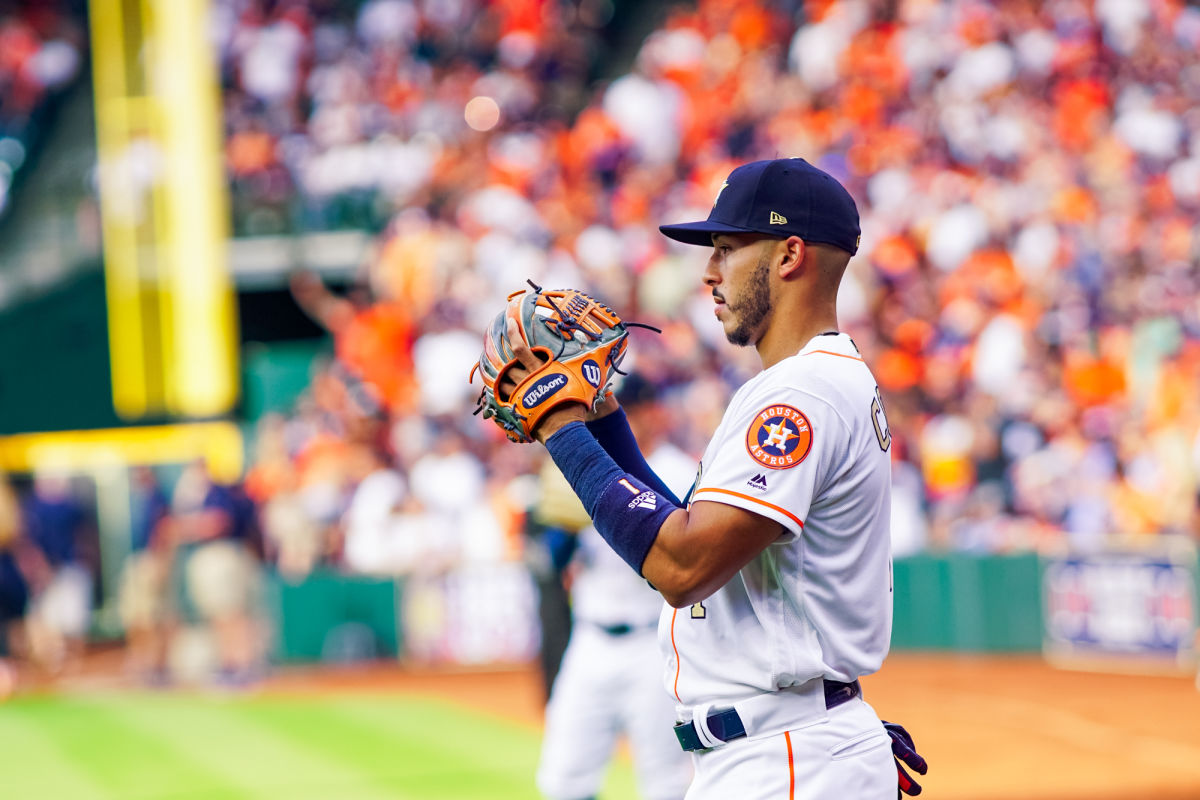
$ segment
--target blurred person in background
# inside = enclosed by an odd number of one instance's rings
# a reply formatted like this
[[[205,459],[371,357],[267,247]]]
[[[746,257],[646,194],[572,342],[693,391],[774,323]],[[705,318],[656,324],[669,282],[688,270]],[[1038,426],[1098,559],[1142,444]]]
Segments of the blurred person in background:
[[[427,512],[438,517],[444,547],[456,547],[464,560],[486,561],[500,556],[504,546],[498,520],[485,500],[489,495],[486,484],[487,477],[482,462],[466,445],[466,440],[450,420],[439,420],[434,423],[433,443],[429,451],[415,460],[408,474],[409,488],[413,496]],[[479,498],[479,503],[464,503],[462,498]]]
[[[166,670],[169,639],[171,606],[168,588],[171,556],[167,530],[171,503],[154,470],[150,466],[139,465],[132,468],[132,498],[131,551],[123,567],[118,590],[118,609],[125,632],[127,669],[136,679],[152,684],[163,684],[168,678]]]
[[[16,688],[18,676],[14,658],[16,647],[23,643],[22,628],[29,597],[29,589],[22,564],[29,556],[29,545],[23,534],[19,500],[6,475],[0,472],[0,700],[7,698]]]
[[[160,537],[160,528],[170,511],[170,500],[153,467],[138,464],[131,469],[131,495],[132,507],[131,530],[131,552],[137,553],[145,550]]]
[[[299,271],[292,275],[289,284],[295,302],[315,321],[333,335],[336,359],[354,378],[364,384],[376,406],[396,410],[412,407],[416,389],[413,378],[413,325],[408,304],[358,287],[347,298],[331,292],[315,272]]]
[[[260,579],[259,565],[252,548],[252,514],[236,488],[216,482],[204,461],[198,460],[188,465],[176,485],[171,504],[170,536],[175,546],[173,566],[178,587],[182,588],[181,609],[185,622],[197,622],[211,630],[217,663],[216,679],[236,685],[252,680],[263,665],[264,649],[259,625]]]
[[[84,506],[73,496],[69,475],[56,471],[42,471],[35,474],[32,489],[23,506],[22,514],[27,535],[40,556],[32,583],[33,595],[27,626],[31,656],[36,663],[53,674],[76,665],[82,656],[91,616],[94,575],[90,562],[94,554]]]
[[[362,448],[355,459],[355,488],[342,522],[344,537],[342,558],[346,566],[355,572],[370,575],[403,575],[418,571],[437,571],[436,563],[443,560],[434,556],[437,539],[445,539],[445,532],[438,529],[435,518],[425,513],[423,507],[410,493],[404,475],[390,465],[386,455],[375,448]]]
[[[550,800],[580,800],[598,795],[620,735],[626,736],[633,756],[639,792],[645,800],[676,800],[683,797],[692,778],[691,763],[673,734],[674,704],[662,688],[662,667],[657,640],[658,618],[662,608],[662,598],[603,542],[553,462],[547,462],[566,493],[558,502],[577,506],[575,524],[583,523],[570,564],[571,633],[547,706],[541,755],[537,775],[538,789]],[[647,461],[678,496],[685,496],[695,477],[697,463],[668,441],[666,411],[657,401],[655,386],[636,373],[625,376],[616,395],[628,416],[631,428],[647,454]]]
[[[274,565],[285,581],[300,583],[319,565],[334,559],[337,538],[332,534],[333,523],[329,518],[336,510],[338,500],[325,490],[325,482],[317,481],[302,484],[303,475],[289,447],[289,423],[281,414],[266,414],[258,422],[254,447],[254,463],[246,475],[243,489],[258,509],[263,539],[264,561]]]
[[[545,458],[537,474],[537,498],[526,517],[524,557],[536,584],[538,593],[538,613],[540,632],[539,664],[543,685],[544,697],[548,702],[571,636],[572,627],[571,610],[566,571],[576,550],[580,532],[591,524],[586,512],[553,462]]]

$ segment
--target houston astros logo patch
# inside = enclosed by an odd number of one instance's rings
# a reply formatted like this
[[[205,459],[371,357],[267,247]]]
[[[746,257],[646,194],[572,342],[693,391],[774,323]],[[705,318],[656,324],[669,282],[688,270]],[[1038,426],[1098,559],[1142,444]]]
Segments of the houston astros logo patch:
[[[747,431],[746,446],[748,452],[759,464],[772,469],[786,469],[801,463],[807,455],[812,445],[812,430],[808,418],[796,408],[786,405],[770,405],[756,414]]]

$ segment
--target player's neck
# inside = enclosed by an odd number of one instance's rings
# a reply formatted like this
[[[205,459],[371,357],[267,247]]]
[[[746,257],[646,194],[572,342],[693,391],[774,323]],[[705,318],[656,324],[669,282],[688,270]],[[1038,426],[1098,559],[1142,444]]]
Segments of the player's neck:
[[[821,334],[839,330],[835,306],[831,305],[827,308],[798,310],[781,307],[776,308],[767,330],[756,345],[764,369],[770,368],[782,360],[796,354],[813,338]]]

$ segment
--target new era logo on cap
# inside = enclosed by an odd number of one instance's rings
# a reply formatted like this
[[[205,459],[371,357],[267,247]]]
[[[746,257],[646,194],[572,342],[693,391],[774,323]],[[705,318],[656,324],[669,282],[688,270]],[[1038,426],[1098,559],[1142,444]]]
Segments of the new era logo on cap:
[[[786,217],[774,211],[770,212],[769,224],[774,225],[785,225],[788,221]]]

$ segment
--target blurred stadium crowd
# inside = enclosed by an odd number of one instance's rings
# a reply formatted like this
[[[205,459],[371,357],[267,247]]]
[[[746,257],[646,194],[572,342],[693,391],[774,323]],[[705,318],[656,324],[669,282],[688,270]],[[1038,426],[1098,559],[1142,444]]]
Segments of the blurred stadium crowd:
[[[15,10],[0,9],[0,215],[8,208],[11,184],[26,162],[30,146],[45,134],[48,109],[54,96],[79,75],[85,44],[85,30],[79,20],[52,4],[41,6],[35,5]]]
[[[1147,541],[1200,533],[1200,10],[1177,0],[954,2],[931,0],[706,0],[674,7],[641,44],[624,75],[597,81],[619,55],[603,33],[615,10],[610,0],[367,0],[224,0],[216,4],[235,232],[247,235],[355,228],[379,233],[350,293],[332,292],[312,273],[292,276],[292,296],[334,339],[334,358],[313,364],[311,383],[291,413],[260,419],[244,484],[261,557],[295,580],[322,564],[368,574],[435,574],[463,564],[519,561],[530,521],[543,513],[542,448],[510,445],[495,427],[471,416],[478,389],[466,383],[486,323],[525,280],[590,290],[632,319],[661,326],[662,337],[636,332],[627,365],[656,388],[664,434],[679,448],[697,457],[734,389],[758,368],[754,356],[726,344],[699,279],[704,256],[666,240],[656,225],[706,214],[723,177],[739,162],[782,155],[801,156],[840,178],[859,202],[864,240],[845,282],[838,314],[880,379],[894,439],[894,549],[898,556],[931,549],[985,552],[1099,546],[1113,535]],[[162,504],[165,518],[198,503],[191,498]],[[14,89],[0,81],[3,110]]]
[[[377,420],[412,502],[453,515],[464,498],[496,496],[537,457],[536,448],[507,447],[492,428],[468,417],[474,394],[457,372],[477,357],[479,331],[523,279],[587,287],[634,318],[665,326],[663,338],[634,343],[634,368],[660,386],[674,440],[694,454],[705,440],[728,392],[754,365],[725,346],[698,278],[701,259],[657,235],[656,224],[705,212],[723,175],[740,160],[800,153],[848,183],[862,208],[864,240],[841,303],[841,319],[877,370],[896,434],[897,551],[934,547],[995,551],[1186,531],[1194,524],[1200,452],[1200,285],[1200,112],[1200,10],[1178,3],[811,2],[792,12],[772,3],[710,1],[675,9],[644,43],[630,72],[588,93],[548,66],[580,21],[559,4],[460,4],[450,20],[402,0],[375,0],[336,35],[313,23],[296,27],[297,50],[312,60],[308,79],[249,117],[266,129],[300,100],[313,108],[295,151],[280,138],[272,152],[303,197],[330,197],[320,159],[344,161],[332,174],[372,178],[340,193],[368,190],[390,215],[376,254],[364,268],[364,298],[320,311],[338,342],[337,362],[317,375],[303,409],[277,424],[281,440],[257,457],[294,471],[332,440],[350,450],[365,418]],[[403,187],[387,184],[389,157],[369,154],[399,145],[427,148]],[[421,486],[429,458],[463,464],[445,501]],[[588,98],[573,122],[560,120],[552,95]],[[295,282],[301,302],[313,309],[321,290],[305,277]],[[491,98],[500,111],[476,130],[471,110]],[[360,90],[322,94],[333,74]],[[371,84],[380,73],[408,89]],[[291,25],[283,16],[251,30]],[[322,497],[343,494],[318,480]]]

